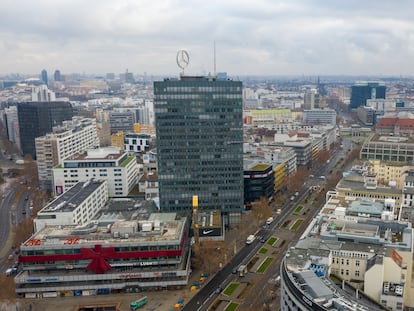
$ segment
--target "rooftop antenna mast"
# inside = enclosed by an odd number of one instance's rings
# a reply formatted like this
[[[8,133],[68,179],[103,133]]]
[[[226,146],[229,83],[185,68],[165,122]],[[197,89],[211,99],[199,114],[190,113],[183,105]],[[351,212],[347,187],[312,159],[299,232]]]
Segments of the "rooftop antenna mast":
[[[214,70],[214,76],[216,76],[216,50],[215,39],[213,42],[213,51],[214,55],[213,53]]]

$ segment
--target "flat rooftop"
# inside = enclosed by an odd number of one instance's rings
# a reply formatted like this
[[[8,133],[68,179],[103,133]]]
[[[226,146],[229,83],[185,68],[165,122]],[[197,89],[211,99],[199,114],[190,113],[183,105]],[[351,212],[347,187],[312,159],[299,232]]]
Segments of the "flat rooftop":
[[[75,185],[67,191],[62,194],[49,204],[44,207],[38,214],[42,214],[51,212],[55,213],[60,212],[71,212],[75,209],[83,202],[104,183],[107,181],[92,180],[87,182],[80,182]]]
[[[27,241],[22,245],[22,249],[27,247],[46,248],[59,246],[64,247],[79,247],[88,245],[89,246],[97,244],[108,245],[129,245],[142,244],[146,245],[163,244],[177,244],[183,234],[186,222],[186,218],[174,220],[163,220],[162,213],[158,214],[152,214],[148,220],[123,220],[114,222],[111,226],[100,226],[95,222],[80,226],[73,225],[65,226],[47,226],[36,233]],[[33,239],[37,243],[30,243]],[[161,214],[161,218],[156,216]]]
[[[116,160],[122,157],[125,153],[120,151],[119,148],[115,147],[104,147],[106,148],[93,149],[89,149],[84,153],[75,155],[73,158],[67,159],[66,160],[66,161],[75,160],[79,161],[86,160]]]

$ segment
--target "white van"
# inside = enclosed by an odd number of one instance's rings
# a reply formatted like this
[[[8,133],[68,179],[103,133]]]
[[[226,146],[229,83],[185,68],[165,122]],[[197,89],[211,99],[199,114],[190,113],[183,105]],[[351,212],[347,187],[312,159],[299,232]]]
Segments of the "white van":
[[[253,235],[249,235],[246,241],[246,244],[250,244],[255,240],[255,236]]]
[[[274,218],[273,217],[269,217],[266,222],[267,225],[269,225],[273,222]]]

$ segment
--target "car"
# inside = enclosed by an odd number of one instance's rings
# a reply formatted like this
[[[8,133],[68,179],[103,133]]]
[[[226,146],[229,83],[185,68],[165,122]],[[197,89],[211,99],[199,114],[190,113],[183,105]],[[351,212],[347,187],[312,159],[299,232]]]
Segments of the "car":
[[[237,274],[237,267],[236,267],[232,269],[232,274]]]
[[[265,243],[266,241],[266,239],[265,238],[261,238],[260,241],[261,243]]]
[[[295,200],[295,196],[291,196],[290,199],[291,201]]]
[[[299,194],[299,192],[295,192],[295,196],[298,196]]]
[[[279,214],[281,213],[281,209],[279,209],[281,208],[277,209],[276,213]]]
[[[216,288],[215,292],[216,294],[220,294],[222,290],[222,289],[220,286]]]
[[[309,178],[314,178],[314,175],[310,174],[312,175],[309,175]]]

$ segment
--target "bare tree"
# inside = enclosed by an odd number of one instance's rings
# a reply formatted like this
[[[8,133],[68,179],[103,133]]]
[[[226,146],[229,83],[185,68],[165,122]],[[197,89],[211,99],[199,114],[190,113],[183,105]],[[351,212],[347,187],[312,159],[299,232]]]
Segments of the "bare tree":
[[[18,226],[13,228],[13,245],[18,246],[19,246],[27,240],[33,233],[34,228],[33,221],[31,218],[26,218],[26,219],[19,223]]]
[[[361,148],[359,147],[355,147],[357,148],[354,148],[349,152],[347,160],[348,162],[352,162],[357,159],[359,159],[360,155],[360,152]]]
[[[288,177],[287,183],[287,187],[288,191],[294,192],[299,191],[302,189],[304,181],[308,178],[309,174],[309,173],[305,168],[301,167],[299,168],[298,168],[296,172]]]
[[[201,240],[199,246],[198,253],[194,255],[193,262],[193,267],[210,273],[214,273],[218,271],[221,267],[225,265],[230,258],[227,258],[229,251],[229,245],[225,241],[207,240]]]
[[[318,165],[322,165],[327,162],[330,158],[330,152],[327,150],[320,150],[317,156],[316,163]]]
[[[261,197],[259,201],[253,203],[252,212],[255,219],[257,223],[261,223],[260,222],[265,220],[271,216],[272,212],[267,199],[265,197]]]
[[[14,278],[1,273],[0,276],[0,282],[1,286],[0,295],[0,300],[7,300],[11,302],[15,302],[15,285]]]

